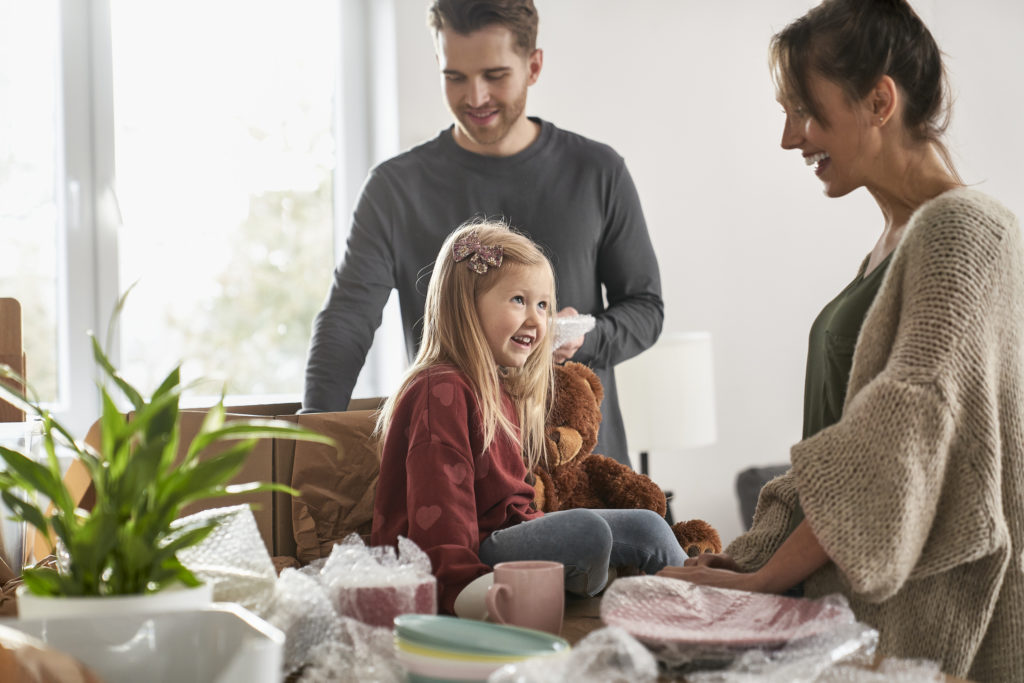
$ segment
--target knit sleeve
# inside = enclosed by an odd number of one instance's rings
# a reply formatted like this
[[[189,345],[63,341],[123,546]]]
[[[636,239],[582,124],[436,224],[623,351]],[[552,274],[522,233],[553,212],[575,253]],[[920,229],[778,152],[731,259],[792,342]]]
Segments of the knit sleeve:
[[[996,324],[1001,305],[998,283],[1003,267],[1005,225],[987,215],[983,207],[958,197],[933,201],[912,220],[858,341],[848,394],[841,421],[792,447],[791,458],[801,506],[816,536],[853,591],[869,601],[882,601],[898,592],[908,580],[948,570],[992,551],[992,527],[999,509],[997,481],[987,481],[977,464],[997,462],[998,443],[980,436],[989,432],[971,423],[995,419],[992,404],[986,405],[986,366],[1000,351]],[[971,458],[950,457],[954,450]]]
[[[394,228],[392,193],[389,183],[377,169],[366,180],[356,206],[344,257],[335,270],[331,287],[323,307],[314,319],[305,375],[303,412],[346,411],[355,384],[382,318],[382,312],[396,282],[391,232]]]
[[[790,471],[769,481],[761,490],[751,529],[737,538],[724,551],[733,558],[743,571],[754,571],[763,566],[799,522],[799,504],[795,478]]]
[[[910,577],[918,563],[936,517],[953,425],[952,415],[933,386],[909,384],[881,376],[852,399],[843,417],[837,424],[792,447],[793,470],[805,515],[822,547],[844,575],[852,590],[870,600],[883,600],[895,594]],[[955,563],[965,547],[946,542],[946,556]]]

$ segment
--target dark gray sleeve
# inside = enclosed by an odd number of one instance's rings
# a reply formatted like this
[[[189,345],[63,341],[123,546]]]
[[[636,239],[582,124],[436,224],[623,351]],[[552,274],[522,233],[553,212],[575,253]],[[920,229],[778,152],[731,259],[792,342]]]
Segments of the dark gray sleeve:
[[[323,308],[314,320],[305,378],[302,412],[341,411],[346,409],[353,389],[382,318],[383,309],[395,284],[395,262],[392,237],[391,195],[386,181],[375,172],[371,172],[358,199],[344,256],[335,271],[332,285]]]
[[[664,312],[658,264],[650,239],[637,191],[625,164],[620,160],[619,172],[615,174],[607,198],[607,222],[597,258],[597,277],[604,286],[608,305],[606,310],[596,317],[596,328],[585,336],[584,344],[572,359],[598,367],[611,367],[636,355],[655,343],[661,332]]]

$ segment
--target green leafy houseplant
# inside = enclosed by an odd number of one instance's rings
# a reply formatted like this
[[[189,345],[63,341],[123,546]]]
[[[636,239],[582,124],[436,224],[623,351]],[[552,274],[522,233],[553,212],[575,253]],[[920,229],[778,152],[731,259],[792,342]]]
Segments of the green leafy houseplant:
[[[178,550],[200,543],[212,530],[216,521],[178,531],[171,526],[185,505],[206,498],[258,491],[284,491],[296,496],[294,489],[275,483],[228,484],[239,472],[259,438],[280,437],[334,444],[328,437],[284,421],[251,419],[225,421],[224,396],[206,415],[182,462],[176,463],[180,439],[179,399],[185,387],[180,380],[180,366],[170,373],[148,401],[114,369],[96,339],[92,338],[94,357],[103,374],[130,402],[134,411],[130,420],[118,407],[102,381],[101,445],[97,450],[76,439],[41,405],[0,381],[0,396],[41,421],[45,463],[37,462],[27,454],[0,446],[6,471],[0,473],[0,495],[13,514],[46,535],[55,534],[67,556],[59,571],[42,567],[25,569],[22,576],[27,590],[40,596],[98,596],[152,593],[176,583],[194,587],[201,582],[175,557]],[[77,508],[63,480],[57,454],[58,446],[66,448],[85,465],[94,485],[96,502],[91,512]],[[7,365],[0,365],[0,377],[22,380]],[[40,494],[51,502],[46,511],[34,499]],[[220,443],[223,449],[209,456],[212,447]]]

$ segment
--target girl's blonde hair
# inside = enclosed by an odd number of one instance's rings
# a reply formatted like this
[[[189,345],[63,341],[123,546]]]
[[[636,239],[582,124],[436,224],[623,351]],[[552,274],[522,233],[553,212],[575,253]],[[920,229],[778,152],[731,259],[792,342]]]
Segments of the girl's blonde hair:
[[[553,384],[552,350],[553,318],[557,309],[553,290],[547,308],[548,330],[522,368],[499,369],[488,344],[476,311],[476,300],[496,285],[500,279],[522,268],[543,265],[552,273],[550,262],[537,245],[502,222],[479,219],[464,224],[450,234],[440,249],[429,284],[425,304],[422,342],[416,358],[404,377],[399,389],[386,402],[378,419],[376,432],[384,435],[391,423],[395,406],[417,376],[426,369],[442,364],[454,365],[465,374],[476,391],[480,406],[485,451],[499,432],[520,447],[527,467],[531,470],[544,454],[545,423]],[[489,266],[482,274],[470,268],[468,260],[455,261],[455,244],[474,234],[484,248],[501,247],[502,259],[499,267]],[[518,412],[521,433],[517,436],[515,426],[503,415],[501,389],[508,391]]]

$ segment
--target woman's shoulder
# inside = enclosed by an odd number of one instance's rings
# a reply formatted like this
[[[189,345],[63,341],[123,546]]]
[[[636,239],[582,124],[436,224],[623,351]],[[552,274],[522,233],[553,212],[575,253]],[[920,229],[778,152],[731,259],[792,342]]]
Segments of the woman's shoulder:
[[[926,202],[918,208],[911,220],[914,231],[939,232],[946,230],[959,233],[988,232],[996,236],[1012,229],[1018,229],[1018,218],[1004,205],[990,195],[970,187],[959,187],[945,192]]]

